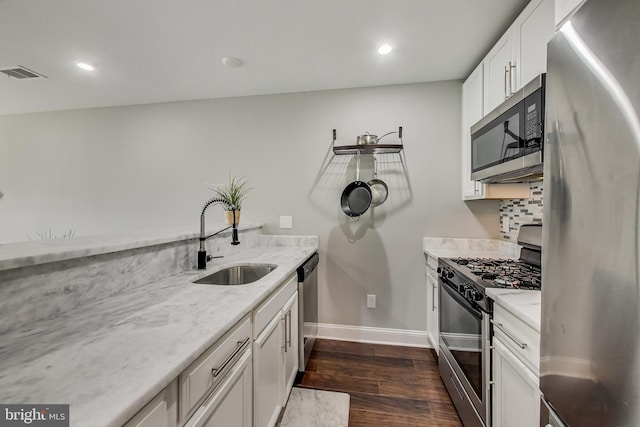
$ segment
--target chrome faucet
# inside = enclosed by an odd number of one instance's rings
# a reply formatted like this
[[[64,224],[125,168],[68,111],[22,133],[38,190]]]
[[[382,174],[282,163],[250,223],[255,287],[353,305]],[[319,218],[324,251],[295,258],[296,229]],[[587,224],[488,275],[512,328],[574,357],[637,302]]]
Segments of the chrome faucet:
[[[224,200],[220,198],[212,198],[206,202],[201,212],[200,219],[200,231],[198,257],[198,269],[206,269],[206,263],[212,259],[212,257],[206,255],[205,241],[210,238],[232,227],[232,245],[239,245],[238,234],[235,211],[234,207]],[[223,204],[228,209],[233,211],[233,224],[208,236],[205,236],[205,212],[208,207],[214,204]]]

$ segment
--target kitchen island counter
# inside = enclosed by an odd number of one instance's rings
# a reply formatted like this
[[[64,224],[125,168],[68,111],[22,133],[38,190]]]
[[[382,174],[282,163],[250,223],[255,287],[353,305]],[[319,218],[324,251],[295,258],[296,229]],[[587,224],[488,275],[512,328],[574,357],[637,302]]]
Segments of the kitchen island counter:
[[[87,304],[53,318],[8,331],[0,335],[0,400],[4,403],[57,403],[70,404],[71,426],[121,426],[182,372],[192,362],[295,272],[304,261],[318,249],[317,238],[303,237],[296,245],[281,245],[267,235],[258,245],[224,258],[212,260],[207,271],[188,270],[145,285],[123,290],[117,294]],[[224,267],[246,262],[277,264],[276,270],[254,283],[238,286],[196,285],[193,281]],[[106,277],[104,286],[109,286]]]

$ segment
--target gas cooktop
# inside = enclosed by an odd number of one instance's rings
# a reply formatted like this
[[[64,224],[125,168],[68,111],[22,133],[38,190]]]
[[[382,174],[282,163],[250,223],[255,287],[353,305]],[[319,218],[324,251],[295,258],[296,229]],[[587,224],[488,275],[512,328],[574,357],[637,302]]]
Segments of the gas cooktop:
[[[541,289],[541,272],[540,267],[523,262],[519,260],[499,259],[473,258],[454,258],[450,260],[460,266],[464,266],[475,276],[495,287],[521,289],[532,289],[537,290]]]
[[[438,272],[440,281],[455,291],[474,307],[478,307],[488,313],[492,312],[492,307],[486,297],[486,288],[499,288],[537,290],[541,290],[541,257],[542,227],[538,225],[523,225],[520,229],[517,243],[522,246],[519,259],[463,258],[438,258]]]

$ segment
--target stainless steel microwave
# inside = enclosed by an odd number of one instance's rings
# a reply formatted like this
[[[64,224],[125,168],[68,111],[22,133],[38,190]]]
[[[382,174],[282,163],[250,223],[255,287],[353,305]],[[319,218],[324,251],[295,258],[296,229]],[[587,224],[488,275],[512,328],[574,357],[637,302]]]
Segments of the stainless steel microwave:
[[[545,83],[546,74],[541,74],[517,92],[477,123],[471,127],[471,179],[491,183],[520,182],[541,179],[543,166]]]

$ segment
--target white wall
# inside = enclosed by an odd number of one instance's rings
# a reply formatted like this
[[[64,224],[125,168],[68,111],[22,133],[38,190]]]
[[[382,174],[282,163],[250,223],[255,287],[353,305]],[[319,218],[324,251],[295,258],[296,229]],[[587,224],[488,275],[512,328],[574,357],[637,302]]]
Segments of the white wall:
[[[426,295],[421,248],[422,236],[498,237],[498,212],[496,202],[466,204],[460,201],[460,81],[443,82],[293,94],[261,96],[6,116],[0,116],[0,190],[6,194],[0,202],[0,241],[17,241],[50,230],[56,236],[71,228],[79,235],[103,234],[182,226],[198,228],[199,209],[212,194],[205,185],[226,181],[229,173],[246,176],[253,189],[243,208],[242,222],[265,222],[265,234],[315,234],[321,236],[320,322],[420,330],[425,328]],[[331,129],[337,128],[339,144],[353,144],[357,135],[367,131],[381,135],[400,126],[404,126],[404,154],[380,156],[379,176],[389,184],[390,194],[387,202],[354,223],[340,211],[339,200],[343,187],[354,178],[354,158],[347,156],[334,157],[331,152]],[[294,230],[279,230],[279,215],[293,215]],[[362,179],[371,179],[371,156],[364,156]],[[366,309],[367,293],[378,294],[378,309]],[[220,207],[209,210],[209,222],[222,222]]]

